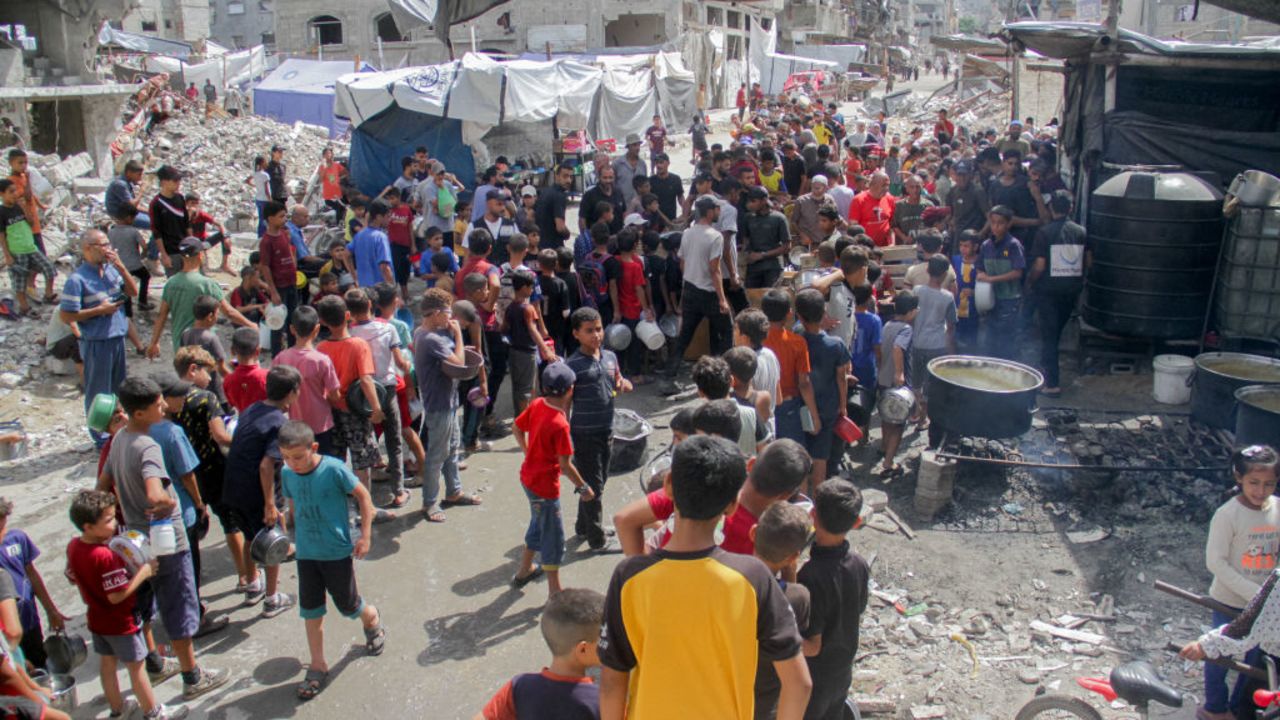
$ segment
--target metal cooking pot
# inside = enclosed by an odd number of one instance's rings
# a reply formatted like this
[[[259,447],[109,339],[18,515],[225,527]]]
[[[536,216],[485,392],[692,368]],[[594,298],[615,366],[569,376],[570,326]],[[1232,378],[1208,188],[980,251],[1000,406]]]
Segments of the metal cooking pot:
[[[71,714],[78,706],[78,697],[75,678],[68,674],[57,674],[51,675],[43,670],[37,668],[30,675],[33,682],[42,687],[50,688],[51,694],[50,707]]]
[[[465,365],[457,365],[450,362],[441,362],[441,370],[446,376],[454,380],[463,381],[471,380],[478,376],[480,369],[484,363],[484,358],[482,354],[471,348],[466,348],[464,352]]]
[[[367,418],[372,416],[373,409],[368,402],[360,381],[356,380],[347,389],[347,398],[348,410],[352,413]],[[386,407],[389,401],[388,386],[374,381],[375,391],[380,407]]]
[[[910,415],[915,405],[915,395],[908,387],[897,387],[890,389],[883,390],[878,398],[877,405],[882,421],[892,424],[903,424]]]
[[[620,323],[614,323],[605,328],[605,344],[612,350],[616,352],[621,352],[626,350],[632,341],[632,332],[627,326]]]
[[[86,660],[88,647],[84,638],[76,634],[69,634],[64,631],[57,631],[46,638],[43,644],[47,657],[47,663],[49,668],[55,672],[55,679],[59,673],[70,673]]]
[[[277,527],[266,527],[259,531],[252,541],[251,546],[251,557],[259,564],[266,566],[274,566],[283,563],[288,555],[290,541],[288,535]]]
[[[1192,419],[1210,427],[1230,430],[1235,428],[1236,400],[1236,391],[1243,387],[1251,385],[1271,385],[1280,384],[1280,360],[1262,356],[1239,353],[1203,352],[1195,358],[1196,369],[1190,379],[1192,387],[1191,406]]]
[[[629,472],[638,468],[643,464],[648,438],[652,432],[652,427],[640,414],[628,409],[617,409],[615,414],[612,426],[612,447],[610,459],[610,474]]]
[[[1280,445],[1280,386],[1269,385],[1245,386],[1235,391],[1236,406],[1235,441],[1238,447],[1255,444]]]
[[[997,358],[955,355],[939,357],[929,362],[927,384],[929,421],[947,434],[991,438],[1007,438],[1020,436],[1029,430],[1038,392],[1044,381],[1038,370],[1022,364]]]

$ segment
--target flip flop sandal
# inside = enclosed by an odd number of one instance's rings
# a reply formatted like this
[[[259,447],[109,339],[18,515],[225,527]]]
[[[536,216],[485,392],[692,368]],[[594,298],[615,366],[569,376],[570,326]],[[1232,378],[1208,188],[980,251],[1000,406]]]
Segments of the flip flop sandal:
[[[310,700],[317,696],[323,689],[327,683],[328,672],[316,670],[308,669],[306,673],[303,681],[296,686],[296,694],[298,699],[302,701]]]
[[[384,649],[386,633],[384,628],[380,622],[379,625],[364,630],[366,641],[366,649],[370,655],[375,656],[381,655]]]
[[[891,467],[882,469],[879,474],[879,478],[886,479],[896,477],[900,475],[903,469],[900,465],[895,465]]]
[[[409,492],[405,491],[402,495],[395,496],[392,501],[386,506],[387,508],[396,509],[404,507],[408,503],[412,496]]]
[[[440,506],[444,508],[459,506],[478,506],[482,504],[482,499],[472,495],[462,494],[455,498],[447,498],[441,501]]]
[[[512,587],[519,589],[525,587],[526,585],[544,575],[544,571],[542,566],[538,565],[529,573],[523,577],[517,576],[513,576],[511,580]]]
[[[446,514],[442,510],[436,509],[438,510],[427,512],[425,510],[425,516],[428,522],[437,523],[442,523],[446,522],[447,518]]]

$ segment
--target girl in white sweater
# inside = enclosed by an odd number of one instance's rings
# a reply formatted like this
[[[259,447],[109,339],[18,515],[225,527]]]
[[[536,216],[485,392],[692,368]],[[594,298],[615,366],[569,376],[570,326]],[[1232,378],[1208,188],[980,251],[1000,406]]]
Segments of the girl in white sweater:
[[[1232,468],[1239,492],[1216,511],[1211,522],[1206,550],[1206,565],[1214,577],[1209,592],[1212,598],[1233,609],[1246,608],[1277,568],[1277,556],[1280,552],[1280,502],[1273,495],[1277,486],[1277,469],[1280,459],[1273,447],[1254,445],[1236,451],[1232,458]],[[1241,681],[1229,694],[1226,682],[1226,670],[1217,665],[1205,664],[1205,703],[1196,711],[1197,720],[1233,720],[1235,707],[1239,704]],[[1237,654],[1232,651],[1247,651],[1245,662],[1252,661],[1258,643],[1222,642],[1245,637],[1226,631],[1232,616],[1214,610],[1212,623],[1215,629],[1199,640],[1196,654],[1189,645],[1183,656]]]

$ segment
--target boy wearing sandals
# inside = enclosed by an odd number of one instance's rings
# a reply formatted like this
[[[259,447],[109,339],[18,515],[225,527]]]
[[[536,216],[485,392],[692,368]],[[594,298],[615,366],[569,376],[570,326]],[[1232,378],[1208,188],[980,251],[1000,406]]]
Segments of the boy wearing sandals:
[[[353,560],[364,558],[370,548],[371,528],[375,512],[369,491],[341,460],[320,454],[313,430],[304,421],[287,422],[279,431],[276,441],[285,466],[281,473],[282,494],[288,501],[289,523],[295,530],[300,615],[304,618],[310,659],[305,678],[296,688],[298,699],[308,700],[320,693],[327,679],[329,667],[325,658],[323,626],[327,592],[342,616],[361,619],[369,655],[380,655],[384,648],[385,632],[376,606],[365,603],[358,591]],[[360,514],[360,536],[353,540],[348,515],[348,498],[354,499]]]
[[[439,287],[426,290],[421,301],[422,321],[414,337],[414,366],[417,376],[418,390],[423,406],[423,420],[421,435],[425,448],[425,461],[423,465],[422,500],[423,512],[429,522],[442,522],[446,520],[444,509],[453,506],[480,504],[480,499],[462,492],[457,459],[460,448],[457,381],[444,372],[444,364],[461,365],[466,364],[465,345],[460,324],[452,316],[453,296]],[[444,498],[440,499],[440,482],[442,474],[446,485]]]
[[[594,499],[594,494],[574,465],[569,421],[567,415],[572,399],[576,375],[564,362],[551,362],[543,370],[541,376],[544,397],[534,400],[516,419],[513,426],[516,441],[525,454],[520,473],[521,484],[530,504],[531,516],[519,569],[511,582],[516,588],[522,587],[545,571],[549,596],[553,597],[561,591],[558,571],[564,555],[564,534],[560,503],[560,474],[568,476],[575,486],[574,492],[588,502]],[[534,567],[533,560],[535,553],[541,555],[541,565]]]
[[[41,273],[46,279],[46,303],[56,299],[52,286],[56,271],[55,267],[38,246],[32,220],[19,202],[21,195],[20,187],[11,178],[0,179],[0,243],[12,283],[13,291],[17,297],[20,313],[24,315],[32,314],[29,299],[28,282],[35,273]]]

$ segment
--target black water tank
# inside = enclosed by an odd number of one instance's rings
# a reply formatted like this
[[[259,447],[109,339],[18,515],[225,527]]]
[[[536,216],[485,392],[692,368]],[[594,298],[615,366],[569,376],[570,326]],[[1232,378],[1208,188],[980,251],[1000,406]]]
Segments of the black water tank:
[[[1177,339],[1200,337],[1207,310],[1222,236],[1222,194],[1205,180],[1184,172],[1162,173],[1127,171],[1108,179],[1092,193],[1087,227],[1093,262],[1087,273],[1083,315],[1086,322],[1103,331],[1127,337]]]

